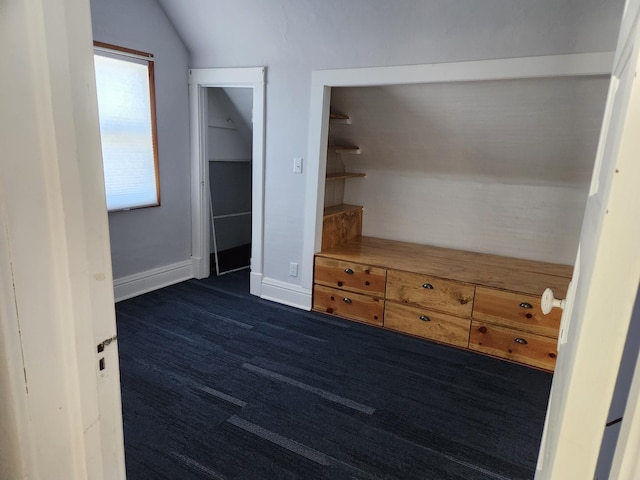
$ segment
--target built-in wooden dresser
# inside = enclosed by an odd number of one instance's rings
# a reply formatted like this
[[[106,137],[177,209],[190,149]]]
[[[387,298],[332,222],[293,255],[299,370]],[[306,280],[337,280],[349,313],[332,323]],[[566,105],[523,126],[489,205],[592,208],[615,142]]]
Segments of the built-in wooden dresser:
[[[573,267],[359,236],[317,254],[315,260],[313,306],[315,310],[499,357],[512,361],[548,370],[554,370],[561,310],[556,308],[545,317],[540,310],[540,297],[545,288],[551,288],[557,298],[565,298]]]

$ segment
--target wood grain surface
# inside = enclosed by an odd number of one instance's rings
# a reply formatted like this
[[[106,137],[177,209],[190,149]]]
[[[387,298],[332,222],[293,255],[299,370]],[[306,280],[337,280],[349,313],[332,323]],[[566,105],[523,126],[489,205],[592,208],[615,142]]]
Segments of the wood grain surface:
[[[332,248],[324,249],[316,255],[326,258],[334,258],[382,267],[392,267],[398,270],[435,276],[443,278],[538,296],[548,287],[552,289],[557,298],[564,298],[573,270],[571,266],[532,261],[479,253],[442,248],[370,237],[360,236]]]
[[[468,284],[439,278],[421,274],[392,270],[388,270],[386,298],[401,303],[435,310],[463,317],[471,317],[475,286]]]
[[[341,288],[350,291],[368,294],[384,298],[386,279],[386,270],[382,268],[369,266],[352,262],[345,262],[337,260],[318,257],[316,259],[314,279],[315,283],[335,288]]]
[[[380,326],[384,325],[383,324],[384,300],[380,298],[349,292],[339,290],[319,285],[315,285],[313,295],[313,309],[320,312],[329,313],[338,316]]]
[[[418,308],[387,301],[385,305],[384,320],[384,327],[394,330],[452,345],[467,347],[469,334],[470,320],[432,311],[422,308]]]
[[[485,321],[548,337],[557,338],[562,312],[560,308],[555,308],[547,315],[543,314],[540,307],[540,297],[532,296],[481,287],[477,287],[473,311],[473,319]],[[529,305],[533,308],[523,308],[522,303],[525,307]]]
[[[346,242],[352,239],[360,237],[362,232],[362,207],[350,205],[338,205],[340,206],[325,208],[325,214],[323,218],[322,241],[322,249],[329,249]]]
[[[469,342],[469,349],[481,352],[517,362],[541,368],[547,370],[554,370],[556,361],[557,349],[557,343],[555,339],[530,333],[523,333],[513,329],[476,321],[472,321]],[[517,339],[524,340],[526,344],[518,343]]]

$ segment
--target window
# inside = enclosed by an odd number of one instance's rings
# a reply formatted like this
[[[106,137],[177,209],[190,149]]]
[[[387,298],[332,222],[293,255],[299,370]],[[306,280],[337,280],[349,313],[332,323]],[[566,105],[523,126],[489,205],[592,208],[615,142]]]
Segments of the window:
[[[146,53],[96,42],[94,42],[94,57],[105,183],[107,206],[109,212],[160,205],[156,130],[153,55]]]

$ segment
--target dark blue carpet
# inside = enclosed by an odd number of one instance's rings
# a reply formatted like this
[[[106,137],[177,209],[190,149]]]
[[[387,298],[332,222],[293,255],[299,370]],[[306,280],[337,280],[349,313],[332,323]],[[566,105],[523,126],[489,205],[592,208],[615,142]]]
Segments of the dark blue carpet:
[[[551,381],[551,374],[456,349],[423,341],[373,327],[279,305],[248,295],[248,272],[244,271],[201,281],[192,280],[116,304],[128,480],[258,479],[529,479],[533,477]]]

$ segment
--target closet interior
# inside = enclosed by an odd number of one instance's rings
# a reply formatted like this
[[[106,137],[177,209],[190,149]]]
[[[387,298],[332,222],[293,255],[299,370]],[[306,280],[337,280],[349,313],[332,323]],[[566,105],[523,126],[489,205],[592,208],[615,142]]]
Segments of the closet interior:
[[[208,113],[207,138],[210,221],[211,271],[219,275],[250,267],[251,248],[252,136],[252,90],[248,88],[233,88],[211,87],[207,91]]]

